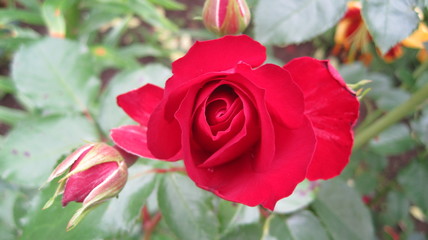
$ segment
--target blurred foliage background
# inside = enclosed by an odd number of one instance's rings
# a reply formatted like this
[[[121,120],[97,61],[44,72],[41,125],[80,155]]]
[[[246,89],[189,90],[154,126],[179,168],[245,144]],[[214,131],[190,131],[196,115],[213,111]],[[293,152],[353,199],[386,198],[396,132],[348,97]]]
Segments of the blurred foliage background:
[[[428,19],[427,0],[364,0],[355,5],[345,0],[286,1],[282,0],[247,0],[253,19],[245,33],[266,45],[270,62],[282,65],[294,57],[307,56],[330,60],[338,69],[348,84],[356,84],[364,80],[360,118],[356,130],[356,145],[349,165],[338,179],[322,182],[303,182],[291,197],[281,200],[273,213],[257,207],[252,208],[222,200],[196,187],[187,177],[177,173],[154,174],[154,168],[172,168],[175,164],[141,159],[131,168],[129,181],[117,199],[112,199],[91,213],[73,231],[65,232],[66,223],[80,204],[73,203],[63,209],[57,201],[52,208],[41,211],[42,206],[54,191],[54,184],[39,189],[57,163],[78,146],[90,141],[108,141],[109,129],[132,121],[116,105],[116,96],[147,83],[162,85],[171,74],[170,63],[184,54],[194,41],[217,38],[204,28],[201,18],[204,0],[2,0],[0,13],[0,234],[2,239],[146,239],[164,240],[245,239],[291,239],[295,240],[312,239],[357,239],[426,240],[428,232],[428,67],[426,34],[413,35]]]

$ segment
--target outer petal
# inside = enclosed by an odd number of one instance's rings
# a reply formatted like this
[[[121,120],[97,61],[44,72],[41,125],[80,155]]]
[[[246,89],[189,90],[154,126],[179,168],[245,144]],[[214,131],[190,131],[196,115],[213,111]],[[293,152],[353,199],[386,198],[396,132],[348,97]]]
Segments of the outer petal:
[[[266,51],[264,46],[245,35],[241,35],[239,36],[228,36],[218,39],[200,42],[197,42],[193,45],[185,56],[175,61],[172,65],[172,71],[174,76],[169,79],[166,84],[167,91],[171,90],[183,83],[205,73],[224,71],[235,67],[240,62],[244,62],[254,67],[260,66],[266,60]]]
[[[347,88],[346,84],[336,70],[326,61],[321,61],[308,57],[304,57],[293,60],[283,67],[291,73],[293,78],[303,91],[305,99],[305,112],[312,123],[317,140],[317,147],[312,161],[308,170],[307,178],[311,180],[322,179],[328,179],[333,177],[339,175],[348,162],[352,148],[353,140],[352,128],[358,116],[359,103],[354,93]]]
[[[147,144],[147,128],[145,127],[133,125],[129,125],[125,126],[122,126],[118,128],[112,129],[110,135],[114,142],[118,146],[127,152],[131,153],[138,156],[148,158],[156,158],[152,154],[148,149]]]
[[[130,117],[141,125],[147,126],[148,121],[151,114],[154,110],[161,100],[163,95],[163,89],[159,87],[152,84],[147,84],[142,87],[128,92],[118,96],[117,99],[117,103]]]

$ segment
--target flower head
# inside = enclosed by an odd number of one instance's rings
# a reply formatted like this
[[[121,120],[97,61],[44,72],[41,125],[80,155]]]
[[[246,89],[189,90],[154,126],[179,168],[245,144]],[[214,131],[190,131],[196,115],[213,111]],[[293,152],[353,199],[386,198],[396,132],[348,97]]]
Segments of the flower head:
[[[260,204],[272,210],[278,200],[290,195],[298,183],[304,180],[328,179],[338,175],[348,162],[353,142],[352,127],[358,115],[359,102],[353,91],[349,89],[337,71],[327,62],[307,57],[294,59],[283,67],[271,64],[263,64],[266,58],[266,48],[246,35],[224,37],[219,39],[195,43],[186,55],[172,64],[173,76],[167,80],[165,89],[148,84],[117,97],[118,105],[139,124],[124,126],[112,130],[111,137],[118,146],[131,153],[145,157],[170,161],[183,160],[189,177],[200,187],[228,200],[252,206]]]
[[[247,4],[245,0],[206,0],[203,10],[203,22],[207,29],[219,35],[231,35],[238,34],[244,31],[248,25],[251,18],[251,14]]]
[[[79,148],[70,155],[60,164],[57,167],[49,177],[48,182],[52,181],[53,179],[65,174],[58,182],[60,182],[53,197],[45,204],[44,209],[49,207],[58,195],[63,194],[62,205],[65,206],[72,201],[83,203],[82,207],[78,210],[69,223],[68,229],[73,228],[87,213],[91,209],[108,199],[118,195],[124,186],[127,180],[127,165],[119,150],[104,143],[90,143]]]

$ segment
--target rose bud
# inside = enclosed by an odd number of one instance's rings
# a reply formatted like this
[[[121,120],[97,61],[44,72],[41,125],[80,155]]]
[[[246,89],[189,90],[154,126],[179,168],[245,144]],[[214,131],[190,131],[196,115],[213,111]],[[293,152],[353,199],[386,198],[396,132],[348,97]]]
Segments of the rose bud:
[[[273,210],[277,201],[290,195],[298,184],[306,178],[310,180],[327,179],[337,176],[348,163],[353,143],[353,126],[358,116],[359,103],[355,94],[347,85],[334,67],[329,62],[306,57],[294,59],[282,67],[272,64],[263,64],[266,59],[266,48],[246,35],[228,36],[215,40],[196,42],[185,56],[172,63],[173,75],[166,81],[165,90],[150,83],[117,97],[117,103],[138,125],[122,126],[111,131],[111,136],[116,145],[130,153],[144,157],[172,161],[183,159],[187,174],[199,187],[209,191],[224,199],[252,206],[260,205]]]
[[[251,14],[247,4],[245,0],[206,0],[203,10],[203,21],[206,28],[210,31],[220,36],[227,35],[239,34],[245,30],[249,23],[251,18]]]
[[[62,205],[65,206],[72,201],[83,203],[82,207],[74,214],[67,227],[68,231],[75,226],[87,214],[89,210],[110,198],[117,196],[126,183],[128,174],[127,167],[124,157],[121,155],[121,151],[104,143],[90,143],[79,148],[70,155],[61,163],[57,167],[53,172],[48,179],[49,182],[67,172],[67,174],[59,180],[59,184],[53,197],[45,204],[44,209],[50,207],[57,196],[63,193],[62,201]]]

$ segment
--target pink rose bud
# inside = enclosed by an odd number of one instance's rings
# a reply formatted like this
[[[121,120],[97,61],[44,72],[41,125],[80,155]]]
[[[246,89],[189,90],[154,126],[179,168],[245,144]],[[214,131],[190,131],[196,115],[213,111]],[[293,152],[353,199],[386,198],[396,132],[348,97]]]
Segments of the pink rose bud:
[[[206,0],[203,10],[203,21],[207,29],[221,36],[225,35],[229,35],[238,34],[244,31],[248,25],[251,18],[251,14],[247,4],[245,0]]]
[[[58,181],[59,185],[53,197],[45,204],[44,209],[50,207],[57,196],[63,193],[62,204],[64,206],[73,201],[83,203],[82,207],[77,211],[70,221],[67,227],[68,230],[76,226],[79,221],[87,214],[89,210],[110,198],[117,196],[126,183],[128,174],[127,171],[127,166],[124,158],[119,150],[104,143],[90,143],[79,148],[70,155],[60,164],[57,167],[49,177],[48,182],[52,181],[53,179],[65,174],[62,178]]]

